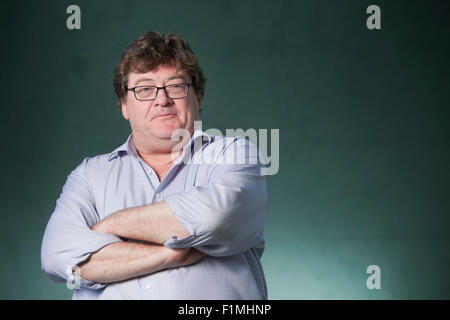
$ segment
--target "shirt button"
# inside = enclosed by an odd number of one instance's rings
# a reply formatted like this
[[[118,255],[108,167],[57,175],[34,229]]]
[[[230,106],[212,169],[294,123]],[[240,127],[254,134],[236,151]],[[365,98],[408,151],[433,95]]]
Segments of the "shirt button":
[[[156,194],[156,199],[159,200],[163,199],[162,198],[162,195],[159,193]]]
[[[145,287],[147,290],[151,289],[151,285],[150,284],[146,284]]]

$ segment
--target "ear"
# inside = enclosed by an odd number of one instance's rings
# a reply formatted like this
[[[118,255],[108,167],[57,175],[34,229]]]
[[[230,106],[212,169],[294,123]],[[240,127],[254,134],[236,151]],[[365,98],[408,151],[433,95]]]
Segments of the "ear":
[[[128,120],[129,120],[129,116],[128,116],[126,103],[122,100],[121,103],[122,114],[125,119]]]

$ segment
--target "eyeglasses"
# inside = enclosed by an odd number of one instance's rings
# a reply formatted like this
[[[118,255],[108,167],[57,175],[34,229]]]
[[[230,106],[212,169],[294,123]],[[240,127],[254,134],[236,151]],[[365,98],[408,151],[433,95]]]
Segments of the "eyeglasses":
[[[146,101],[155,100],[160,89],[164,89],[166,96],[171,99],[175,99],[184,98],[188,96],[190,84],[188,83],[178,84],[168,85],[163,87],[151,86],[137,86],[132,88],[128,88],[127,91],[133,91],[136,99],[140,101]]]

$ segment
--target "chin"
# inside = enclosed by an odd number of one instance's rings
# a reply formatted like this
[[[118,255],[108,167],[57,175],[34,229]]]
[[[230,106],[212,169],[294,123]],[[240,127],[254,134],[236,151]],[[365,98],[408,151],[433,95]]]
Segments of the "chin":
[[[156,130],[153,131],[153,135],[161,139],[171,139],[173,132],[179,128],[175,128],[171,127],[173,128],[163,128]]]

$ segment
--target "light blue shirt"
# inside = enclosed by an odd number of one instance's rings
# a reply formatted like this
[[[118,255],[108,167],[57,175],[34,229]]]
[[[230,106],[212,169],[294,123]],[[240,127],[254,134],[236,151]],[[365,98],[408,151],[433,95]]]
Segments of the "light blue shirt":
[[[267,207],[267,191],[265,178],[261,173],[260,154],[255,145],[242,137],[223,137],[211,136],[200,130],[196,130],[184,148],[181,156],[176,160],[163,180],[159,181],[155,172],[137,153],[131,134],[123,145],[108,154],[87,158],[69,175],[46,228],[41,249],[41,264],[43,272],[54,282],[67,281],[80,284],[80,288],[74,290],[72,299],[267,299],[267,288],[260,260],[264,250],[263,229]],[[73,268],[87,259],[93,253],[110,244],[125,240],[113,235],[93,231],[89,228],[113,212],[132,207],[146,205],[165,200],[180,222],[191,235],[180,239],[173,237],[167,240],[164,245],[171,248],[194,247],[207,255],[198,262],[188,266],[169,269],[124,281],[108,284],[96,283],[82,279],[74,280]]]

